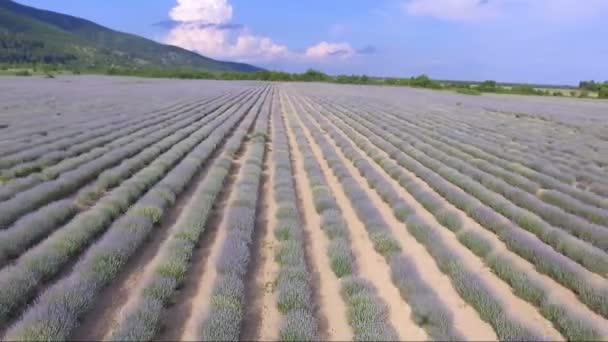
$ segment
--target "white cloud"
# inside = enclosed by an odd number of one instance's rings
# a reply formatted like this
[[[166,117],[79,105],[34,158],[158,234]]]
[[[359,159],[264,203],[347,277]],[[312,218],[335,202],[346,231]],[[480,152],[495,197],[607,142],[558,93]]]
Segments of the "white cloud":
[[[182,23],[171,30],[165,39],[167,43],[185,48],[213,58],[227,58],[240,61],[247,61],[251,62],[265,60],[270,60],[284,57],[290,52],[286,46],[276,43],[267,37],[255,35],[250,33],[246,30],[241,29],[233,30],[228,30],[215,27],[202,27],[196,23]]]
[[[232,7],[227,0],[177,0],[178,4],[173,8],[171,10],[169,14],[172,19],[179,22],[195,22],[220,24],[228,22],[231,20],[233,13]]]
[[[587,0],[583,1],[577,0],[405,0],[402,5],[407,14],[415,16],[425,16],[447,21],[466,22],[471,22],[503,19],[521,21],[527,19],[533,21],[537,20],[543,23],[578,23],[583,21],[608,15],[608,0]]]
[[[170,11],[169,16],[178,23],[168,34],[165,40],[168,44],[179,46],[215,58],[228,58],[240,61],[253,61],[268,60],[283,57],[289,53],[286,46],[276,43],[270,38],[253,34],[247,30],[239,27],[232,29],[226,29],[217,25],[230,23],[233,15],[233,9],[227,0],[178,0],[178,4]],[[200,25],[202,24],[217,24],[215,25]]]
[[[343,42],[339,43],[321,42],[308,48],[303,54],[290,51],[288,47],[274,41],[269,37],[254,34],[240,25],[232,25],[233,9],[228,0],[177,0],[176,6],[172,8],[169,14],[175,24],[164,39],[166,43],[188,49],[213,58],[224,58],[246,62],[257,62],[281,59],[288,59],[296,61],[316,60],[347,59],[360,53],[349,44]],[[335,31],[344,31],[341,27],[336,26]]]
[[[344,59],[352,57],[356,54],[356,50],[348,43],[332,43],[324,41],[319,43],[308,48],[305,53],[306,57],[314,59],[324,59],[332,57],[336,57]]]

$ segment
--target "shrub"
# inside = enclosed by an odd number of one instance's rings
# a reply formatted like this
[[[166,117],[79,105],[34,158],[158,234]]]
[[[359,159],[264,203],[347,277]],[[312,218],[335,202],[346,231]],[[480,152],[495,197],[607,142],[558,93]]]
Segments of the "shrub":
[[[462,89],[457,89],[456,92],[461,94],[470,95],[480,95],[482,94],[481,91],[471,88],[464,88]]]
[[[15,76],[32,76],[32,72],[31,74],[29,70],[20,70],[15,72]]]
[[[458,212],[446,209],[444,209],[439,212],[436,215],[438,222],[452,231],[456,232],[460,231],[463,227],[462,221]]]
[[[341,294],[346,303],[348,320],[351,325],[358,340],[395,340],[397,337],[395,331],[386,323],[388,313],[387,306],[379,301],[374,294],[372,286],[363,279],[349,277],[351,278],[344,279],[341,290]]]
[[[330,242],[328,249],[328,255],[330,260],[330,264],[333,271],[335,275],[339,278],[352,274],[353,270],[353,257],[351,253],[350,248],[349,242],[343,239],[335,239]]]
[[[285,317],[280,327],[280,339],[283,341],[312,341],[319,340],[318,331],[318,325],[316,320],[309,311],[303,310],[291,310]]]
[[[420,278],[420,274],[415,265],[408,259],[402,256],[397,256],[391,260],[391,274],[393,281],[399,289],[403,298],[407,300],[412,309],[412,315],[415,322],[426,330],[433,339],[442,340],[461,340],[462,336],[453,328],[453,320],[450,310],[444,305],[431,288]]]
[[[470,250],[477,255],[483,258],[487,257],[488,254],[492,252],[492,244],[479,234],[472,230],[461,231],[457,236],[458,240]]]
[[[401,252],[401,247],[398,241],[388,232],[382,231],[377,232],[370,233],[370,238],[374,246],[375,250],[386,258],[389,258],[400,252]]]

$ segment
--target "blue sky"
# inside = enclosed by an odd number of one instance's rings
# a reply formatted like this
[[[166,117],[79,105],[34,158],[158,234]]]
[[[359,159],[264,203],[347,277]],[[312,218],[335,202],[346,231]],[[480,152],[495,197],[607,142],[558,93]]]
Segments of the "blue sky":
[[[190,49],[214,58],[247,62],[268,68],[290,71],[302,71],[311,66],[329,73],[352,73],[385,76],[410,76],[425,73],[434,78],[475,80],[492,79],[508,81],[566,84],[573,84],[583,79],[608,80],[608,0],[331,0],[286,1],[260,0],[19,0],[20,3],[83,17],[110,27]]]

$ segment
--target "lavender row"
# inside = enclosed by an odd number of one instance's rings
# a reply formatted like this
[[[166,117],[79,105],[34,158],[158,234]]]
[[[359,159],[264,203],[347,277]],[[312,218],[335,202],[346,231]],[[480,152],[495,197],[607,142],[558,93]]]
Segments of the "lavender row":
[[[25,149],[37,145],[48,143],[58,139],[79,134],[88,129],[95,129],[106,125],[109,120],[116,122],[134,117],[142,117],[168,111],[174,110],[199,101],[201,97],[212,97],[233,88],[225,87],[201,89],[186,96],[181,92],[179,97],[163,98],[159,96],[152,96],[148,93],[134,92],[131,86],[127,92],[116,94],[117,86],[106,86],[93,90],[97,96],[92,97],[89,93],[82,97],[80,101],[73,101],[74,92],[84,89],[72,86],[68,89],[66,88],[58,92],[65,98],[55,104],[59,105],[56,114],[52,112],[48,105],[41,108],[36,108],[36,102],[27,98],[34,94],[30,88],[18,97],[18,102],[27,113],[14,113],[17,117],[11,126],[11,131],[6,133],[6,137],[11,143],[5,146],[7,150],[16,148]],[[113,102],[100,101],[104,90],[112,92]],[[139,102],[133,100],[138,95],[142,95]],[[42,112],[36,113],[32,111],[44,108]],[[12,110],[8,109],[8,115],[14,114]],[[52,91],[57,91],[57,87],[53,87]],[[72,105],[77,108],[65,108]],[[27,105],[23,107],[24,99]],[[140,105],[145,102],[145,106]],[[0,155],[4,155],[1,151]]]
[[[449,120],[445,119],[445,112],[440,115],[428,113],[422,116],[411,113],[406,113],[401,109],[388,110],[390,106],[374,104],[372,107],[369,102],[363,103],[359,101],[361,108],[370,108],[375,112],[379,111],[385,113],[389,112],[400,119],[411,117],[410,121],[419,124],[427,121],[427,127],[443,136],[449,137],[464,143],[469,152],[476,153],[478,158],[491,158],[491,162],[504,168],[508,169],[548,188],[556,187],[562,192],[589,204],[608,208],[608,202],[603,198],[586,191],[578,189],[570,185],[574,179],[571,175],[566,175],[545,164],[540,164],[530,161],[529,155],[515,158],[511,152],[507,153],[498,148],[502,143],[492,140],[497,134],[494,130],[491,135],[486,135],[481,139],[475,137],[480,130],[469,129],[461,132],[458,128],[462,123],[462,118],[466,117],[457,112],[458,117],[454,117]],[[467,115],[472,114],[467,111]]]
[[[603,275],[608,274],[608,255],[604,251],[594,247],[566,233],[547,224],[536,215],[513,204],[499,195],[489,190],[475,180],[451,167],[452,163],[447,161],[441,162],[432,158],[425,153],[421,151],[423,143],[417,143],[415,147],[405,140],[405,134],[386,126],[384,130],[388,135],[387,140],[401,152],[405,152],[408,156],[423,165],[423,169],[427,167],[481,201],[525,229],[539,237],[544,242],[552,246],[557,250],[591,271]],[[360,116],[353,119],[375,125],[382,125],[381,121]]]
[[[268,128],[269,105],[265,104],[262,108],[260,115],[254,129],[254,135],[251,137],[245,160],[239,172],[239,178],[232,191],[232,201],[224,214],[226,233],[216,265],[217,277],[214,283],[210,303],[209,312],[197,324],[198,330],[196,335],[199,340],[238,340],[240,335],[245,303],[245,278],[250,261],[259,195],[263,164],[265,156],[265,138]]]
[[[510,313],[505,303],[497,299],[495,294],[487,284],[473,272],[465,267],[459,260],[459,256],[444,242],[442,237],[429,226],[420,227],[421,221],[413,209],[399,196],[391,185],[366,159],[361,157],[359,150],[349,141],[343,137],[329,124],[325,128],[358,170],[372,188],[392,207],[395,215],[399,220],[406,223],[406,228],[422,244],[435,260],[440,270],[450,277],[453,285],[462,297],[477,310],[481,318],[493,326],[498,337],[502,340],[524,339],[533,340],[538,340],[542,338],[542,333],[526,326]],[[444,305],[428,285],[419,280],[418,287],[422,290],[425,286],[428,298],[419,301],[418,305],[429,311],[436,310],[433,316],[438,327],[433,327],[435,334],[442,332],[438,337],[442,339],[450,338],[457,340],[462,339],[456,334],[447,332],[454,331],[450,317],[451,313],[447,308],[439,309]],[[416,268],[413,262],[403,255],[390,263],[393,268],[394,278],[404,275],[412,275]],[[331,145],[327,143],[327,150],[333,150],[335,161],[339,158]],[[426,239],[421,233],[432,235],[432,239]],[[369,210],[364,215],[371,216],[373,211]],[[433,309],[425,308],[431,304]],[[312,112],[313,117],[320,118]],[[377,218],[381,218],[377,212]],[[324,137],[319,134],[320,139]],[[353,187],[349,185],[344,188]],[[361,197],[365,194],[361,192]]]
[[[440,133],[435,131],[436,125],[426,124],[420,120],[415,121],[404,116],[378,109],[374,107],[374,112],[382,116],[385,121],[406,129],[420,139],[426,139],[427,143],[442,149],[446,149],[477,167],[499,177],[509,184],[516,186],[534,195],[540,190],[540,185],[537,181],[542,174],[536,177],[524,177],[536,171],[523,168],[520,164],[516,165],[498,156],[488,154],[480,149],[446,136],[443,131]],[[585,203],[567,194],[552,190],[553,196],[548,198],[540,196],[543,201],[561,208],[566,211],[584,218],[596,224],[608,225],[608,213],[607,211]],[[552,197],[558,199],[552,201]]]
[[[190,262],[193,252],[206,228],[211,212],[218,197],[225,187],[225,181],[231,169],[232,159],[228,153],[223,152],[221,156],[211,165],[203,181],[196,191],[191,200],[191,208],[176,224],[158,252],[160,259],[151,277],[146,278],[134,302],[111,335],[110,340],[121,341],[151,341],[158,331],[162,315],[166,306],[170,303],[171,298],[187,277],[190,270]],[[240,123],[239,127],[229,140],[229,144],[238,143],[242,146],[245,137],[259,110],[259,102],[251,108],[249,115]]]
[[[332,194],[324,174],[309,145],[308,140],[291,114],[288,118],[291,130],[295,136],[295,141],[303,157],[304,168],[312,191],[313,199],[316,211],[321,217],[321,227],[330,241],[327,251],[331,268],[335,275],[340,281],[340,294],[347,308],[347,319],[354,332],[353,339],[357,341],[381,341],[396,340],[398,336],[393,327],[387,322],[388,310],[387,304],[376,294],[376,290],[371,283],[358,275],[356,263],[351,246],[349,230],[341,210]],[[285,233],[279,230],[278,236],[289,234],[290,230],[282,228],[288,232]]]
[[[443,143],[430,132],[419,133],[420,127],[410,128],[403,125],[382,115],[377,115],[380,122],[385,122],[401,132],[400,137],[428,155],[468,175],[490,189],[506,197],[519,206],[526,208],[554,226],[563,228],[575,236],[585,240],[604,250],[608,250],[608,229],[584,220],[561,209],[543,202],[535,196],[538,186],[534,187],[528,183],[517,184],[515,188],[510,185],[519,181],[516,175],[507,174],[501,169],[481,160],[475,161],[470,165],[472,157],[451,146],[455,143]],[[603,215],[598,208],[594,212],[608,221],[608,215]],[[561,195],[560,200],[571,202],[565,197]],[[538,218],[534,224],[543,225]],[[504,181],[509,178],[511,182]],[[496,175],[502,179],[495,178]]]
[[[180,141],[202,128],[208,136],[233,113],[229,110],[222,114],[222,110],[218,110],[199,122],[181,129],[144,150],[132,158],[124,160],[117,167],[104,171],[93,184],[80,190],[76,198],[69,201],[71,205],[57,205],[51,204],[18,220],[14,225],[5,230],[0,232],[0,236],[7,239],[6,245],[0,243],[0,265],[8,258],[13,258],[19,255],[32,245],[46,236],[73,215],[79,209],[85,209],[93,205],[102,195],[139,170]],[[227,110],[233,103],[229,102],[223,109]],[[45,221],[46,216],[54,219]],[[40,225],[41,221],[45,224]]]
[[[538,271],[548,275],[558,282],[572,290],[588,307],[606,317],[608,306],[606,299],[608,295],[608,287],[589,283],[589,276],[581,267],[524,232],[518,227],[487,206],[479,203],[465,192],[439,176],[405,153],[402,145],[399,149],[399,140],[394,139],[391,134],[376,127],[363,127],[353,120],[347,120],[348,124],[390,156],[401,166],[415,174],[451,203],[465,212],[482,226],[496,233],[509,249],[532,263]],[[421,202],[426,207],[437,205],[429,201],[428,205]],[[569,251],[582,253],[586,251],[573,250]],[[378,160],[383,159],[378,154]]]
[[[298,208],[298,202],[295,184],[293,178],[293,170],[288,140],[284,124],[281,117],[281,111],[276,93],[272,105],[272,152],[271,156],[273,163],[273,188],[274,200],[277,204],[275,212],[270,214],[275,215],[276,221],[273,231],[279,243],[275,259],[279,265],[279,272],[276,279],[277,298],[278,298],[277,306],[283,317],[279,330],[280,339],[284,341],[313,341],[319,339],[317,320],[314,316],[314,311],[312,293],[312,278],[306,261],[303,223]]]
[[[16,324],[9,329],[5,337],[10,340],[65,340],[77,325],[80,318],[91,309],[99,291],[114,279],[130,257],[145,240],[161,219],[163,214],[174,202],[176,198],[224,139],[227,132],[219,129],[216,135],[198,144],[190,151],[168,172],[164,178],[151,189],[124,215],[112,225],[107,233],[94,245],[89,248],[87,252],[74,267],[70,275],[56,283],[41,295]],[[242,117],[235,117],[228,130]]]
[[[412,309],[413,320],[423,328],[432,338],[442,340],[462,340],[462,335],[454,326],[452,313],[439,297],[437,293],[419,275],[420,271],[406,254],[402,252],[402,247],[396,239],[378,209],[372,204],[371,200],[342,162],[336,150],[321,132],[313,126],[306,115],[301,115],[300,117],[321,150],[327,162],[342,186],[358,217],[362,221],[377,252],[384,257],[391,269],[393,283],[400,290],[400,294]],[[411,210],[403,200],[394,194],[389,203],[392,207],[396,216],[405,219]],[[359,170],[369,170],[365,160],[358,159],[356,165]],[[301,109],[301,113],[308,112]]]
[[[73,169],[82,164],[98,158],[114,149],[119,148],[163,128],[192,116],[192,112],[185,112],[175,118],[175,113],[170,113],[166,116],[161,117],[160,120],[152,120],[156,123],[150,128],[146,121],[140,128],[145,128],[134,134],[125,136],[105,146],[96,148],[86,153],[81,154],[73,158],[66,159],[55,165],[41,169],[41,172],[28,174],[26,177],[12,179],[3,186],[0,190],[0,201],[3,201],[13,196],[20,191],[23,191],[43,182],[54,179],[62,173]],[[201,107],[196,113],[202,113]]]
[[[50,201],[60,198],[69,194],[96,177],[103,170],[116,164],[122,160],[131,157],[146,147],[167,136],[174,133],[178,129],[188,126],[200,120],[207,115],[207,112],[192,115],[176,123],[155,132],[142,139],[133,142],[124,146],[120,149],[112,151],[102,157],[82,165],[78,168],[60,175],[57,179],[40,184],[23,192],[18,193],[16,196],[7,201],[0,203],[0,228],[4,228],[22,215]]]
[[[97,236],[105,231],[108,225],[153,185],[163,177],[188,153],[196,146],[211,152],[225,137],[244,114],[252,105],[253,100],[250,100],[209,136],[205,130],[199,131],[175,145],[171,149],[164,153],[151,164],[137,173],[128,180],[102,198],[95,206],[77,216],[68,224],[37,246],[24,254],[12,265],[0,271],[0,318],[4,319],[33,296],[38,285],[52,279],[70,259],[76,256],[94,240]]]
[[[563,178],[564,174],[556,171],[551,172],[548,166],[534,164],[529,162],[528,158],[524,156],[515,159],[512,154],[505,153],[495,146],[499,146],[499,144],[489,144],[487,140],[482,140],[474,144],[469,131],[464,134],[457,134],[450,122],[445,124],[445,129],[441,130],[441,135],[447,137],[440,140],[444,141],[450,137],[449,143],[458,142],[458,146],[462,148],[477,158],[484,159],[493,164],[520,175],[549,189],[555,189],[588,205],[606,209],[608,209],[608,201],[604,198],[589,192],[578,189],[570,185],[573,180]],[[379,108],[374,108],[375,112]]]
[[[121,113],[94,112],[95,116],[93,118],[89,117],[82,121],[78,120],[80,118],[59,117],[62,121],[64,125],[57,127],[52,127],[44,126],[40,117],[36,117],[36,121],[26,126],[34,129],[29,132],[25,132],[21,135],[27,138],[20,142],[18,137],[13,137],[5,150],[1,154],[2,156],[19,153],[27,153],[28,150],[35,149],[42,145],[55,144],[61,141],[65,143],[60,147],[70,147],[77,143],[87,141],[87,139],[81,139],[88,136],[91,131],[95,131],[126,122],[136,122],[143,119],[155,117],[166,114],[168,112],[181,112],[188,111],[206,104],[210,101],[219,97],[227,94],[228,92],[205,94],[201,100],[199,94],[196,99],[183,99],[170,105],[164,105],[160,108],[152,110],[132,109],[120,109]],[[70,139],[75,140],[70,144],[66,144]],[[31,139],[39,136],[44,137],[39,139]],[[90,114],[91,108],[86,107]]]
[[[193,106],[178,112],[169,112],[144,118],[136,118],[116,125],[112,125],[102,130],[97,130],[89,133],[85,141],[74,141],[68,146],[61,146],[55,149],[53,144],[43,146],[44,152],[33,160],[20,162],[16,165],[3,171],[2,176],[8,179],[26,176],[32,173],[43,171],[43,175],[47,178],[53,178],[64,171],[98,157],[112,148],[120,146],[134,139],[152,132],[187,115],[191,115],[194,110],[202,111],[202,104],[198,106]],[[67,161],[68,166],[54,165],[51,172],[50,166],[57,163],[65,165]]]
[[[28,169],[35,169],[36,164],[29,165],[26,162],[39,158],[44,162],[49,163],[73,155],[79,154],[91,145],[100,141],[112,141],[110,140],[105,140],[105,137],[116,130],[141,122],[142,118],[138,117],[122,121],[114,122],[96,129],[87,129],[83,133],[73,137],[62,139],[32,148],[28,149],[0,158],[0,166],[4,169],[20,164],[24,164],[30,168],[24,168],[21,172],[27,174]],[[198,107],[207,101],[200,101],[178,111],[162,112],[148,116],[144,119],[149,121],[158,122],[164,118],[169,114],[186,113]],[[20,169],[15,170],[15,176],[20,176]],[[2,176],[7,176],[4,172]]]
[[[457,213],[440,205],[442,199],[433,192],[429,192],[420,186],[392,160],[385,158],[378,160],[378,164],[409,193],[432,213],[440,224],[453,232],[461,243],[482,258],[483,262],[512,287],[517,295],[539,307],[541,314],[553,323],[560,333],[570,340],[599,340],[605,333],[605,329],[588,322],[570,306],[564,303],[558,298],[551,298],[547,295],[551,290],[546,285],[527,275],[525,271],[515,264],[508,258],[502,255],[493,253],[493,247],[483,235],[474,230],[464,228],[462,221]],[[337,122],[333,123],[342,130],[360,148],[368,154],[373,154],[378,151],[363,137],[355,133],[353,129],[342,123]],[[387,200],[394,196],[392,188],[386,182],[369,180],[371,185],[375,188],[381,196]],[[416,225],[420,226],[417,231],[434,230],[416,219]],[[322,125],[332,132],[333,128],[328,124]],[[338,134],[332,134],[338,141],[342,140]],[[350,145],[348,141],[344,141],[341,145]],[[433,235],[429,238],[434,241],[437,237]]]
[[[550,132],[555,135],[549,137],[548,144],[541,145],[541,141],[534,141],[538,134],[527,134],[528,130],[520,130],[527,135],[519,137],[518,141],[526,141],[529,137],[533,137],[525,147],[510,146],[509,150],[501,152],[509,157],[508,159],[523,163],[532,170],[548,175],[568,185],[573,185],[572,189],[579,190],[574,187],[576,181],[578,188],[582,182],[587,183],[591,191],[600,196],[607,196],[607,184],[603,177],[604,173],[601,167],[601,160],[595,159],[585,154],[590,146],[596,146],[600,141],[586,142],[570,141],[558,130]],[[504,139],[495,139],[498,134],[494,133],[475,143],[482,145],[488,141],[493,141],[495,146],[503,146],[509,142]],[[574,139],[587,139],[590,135],[576,134]],[[476,129],[467,127],[464,131],[465,136]],[[447,122],[448,126],[453,123],[453,119]],[[567,133],[571,135],[571,130],[567,129]],[[600,150],[594,150],[597,155]],[[530,156],[535,157],[532,162]],[[580,128],[574,128],[577,132]],[[519,132],[515,129],[514,133]]]

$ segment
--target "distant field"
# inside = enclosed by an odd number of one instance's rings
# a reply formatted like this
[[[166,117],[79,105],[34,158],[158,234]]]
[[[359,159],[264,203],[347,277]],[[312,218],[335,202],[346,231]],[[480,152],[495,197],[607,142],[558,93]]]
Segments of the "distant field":
[[[608,101],[488,94],[473,96],[419,89],[328,84],[161,80],[95,76],[59,76],[51,80],[38,77],[0,77],[0,340],[541,340],[606,340],[608,333]]]

